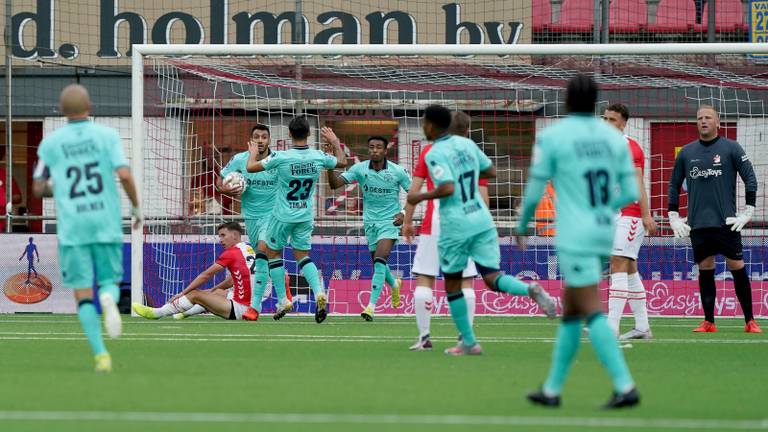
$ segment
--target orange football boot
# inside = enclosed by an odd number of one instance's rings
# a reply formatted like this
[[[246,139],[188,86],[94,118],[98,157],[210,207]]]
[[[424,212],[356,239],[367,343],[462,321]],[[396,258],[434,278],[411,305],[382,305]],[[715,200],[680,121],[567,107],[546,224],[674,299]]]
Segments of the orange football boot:
[[[700,323],[698,327],[692,330],[694,332],[713,332],[711,333],[717,332],[717,328],[715,324],[705,320]]]

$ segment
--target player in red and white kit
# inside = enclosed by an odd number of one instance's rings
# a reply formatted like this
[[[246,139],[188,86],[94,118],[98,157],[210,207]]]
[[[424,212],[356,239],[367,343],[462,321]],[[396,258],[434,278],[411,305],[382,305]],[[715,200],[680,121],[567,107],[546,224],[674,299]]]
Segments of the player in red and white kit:
[[[255,253],[252,247],[241,240],[242,228],[238,222],[229,222],[217,226],[217,233],[224,250],[213,265],[201,273],[180,293],[175,296],[160,308],[153,308],[136,303],[132,304],[133,310],[140,316],[150,319],[157,319],[190,310],[195,304],[200,305],[210,312],[225,319],[254,321],[258,319],[258,312],[250,307],[252,291],[254,285]],[[232,288],[233,294],[231,299],[214,293],[213,290],[200,290],[199,288],[209,281],[214,275],[225,269],[228,271],[233,284]]]
[[[408,349],[413,351],[432,350],[432,344],[430,338],[430,325],[433,306],[433,291],[435,280],[440,274],[440,269],[437,245],[440,225],[438,212],[439,200],[428,200],[426,209],[419,233],[419,238],[412,269],[412,273],[416,275],[417,286],[414,292],[414,310],[419,336],[417,342]],[[475,311],[476,297],[473,287],[474,278],[478,275],[474,262],[469,258],[468,264],[463,273],[462,290],[467,303],[469,320],[472,325]],[[427,191],[433,190],[434,186],[426,165],[425,157],[433,145],[429,144],[422,148],[417,164],[413,172],[413,181],[409,191],[420,191],[426,178]],[[453,112],[451,125],[449,132],[454,135],[467,136],[469,129],[469,118],[464,112]],[[415,234],[413,223],[414,206],[406,205],[402,232],[408,243]],[[479,179],[479,192],[488,205],[488,179]]]
[[[619,323],[627,301],[635,318],[635,325],[633,329],[620,336],[620,340],[637,339],[651,339],[652,335],[649,324],[646,303],[646,293],[637,266],[638,253],[646,233],[651,235],[655,233],[657,226],[650,212],[647,193],[644,185],[643,174],[645,161],[643,150],[634,139],[627,137],[631,155],[636,169],[641,199],[621,209],[617,220],[610,266],[611,272],[608,307],[608,321],[618,336],[619,332]],[[623,132],[630,116],[627,107],[622,104],[612,104],[604,112],[604,119]]]

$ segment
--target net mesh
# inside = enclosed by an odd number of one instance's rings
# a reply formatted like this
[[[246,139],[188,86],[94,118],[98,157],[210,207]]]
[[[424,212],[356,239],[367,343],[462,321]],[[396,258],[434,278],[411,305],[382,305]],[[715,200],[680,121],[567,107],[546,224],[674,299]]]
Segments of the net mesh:
[[[144,238],[144,294],[148,303],[158,305],[176,293],[212,262],[220,251],[214,237],[214,226],[226,220],[239,220],[240,199],[220,194],[215,187],[221,168],[236,154],[246,150],[251,127],[257,122],[270,126],[273,151],[291,147],[286,124],[299,112],[308,116],[313,127],[309,145],[319,146],[319,126],[331,126],[343,142],[349,165],[367,159],[367,136],[382,135],[391,142],[388,158],[411,172],[426,141],[419,123],[425,107],[434,102],[469,113],[472,119],[470,136],[496,164],[498,176],[489,185],[490,207],[499,231],[503,271],[529,279],[539,279],[552,294],[559,294],[562,286],[551,235],[532,236],[528,251],[518,251],[509,240],[530,162],[531,150],[537,132],[564,115],[564,85],[576,73],[590,73],[601,86],[597,115],[610,103],[625,103],[632,114],[625,133],[638,141],[646,154],[645,177],[652,214],[662,228],[656,236],[646,238],[637,263],[647,290],[652,315],[700,315],[696,275],[689,240],[674,240],[665,219],[667,187],[677,149],[697,138],[694,115],[699,104],[715,105],[722,118],[721,135],[738,140],[752,160],[759,181],[757,208],[752,224],[743,232],[747,269],[752,279],[755,315],[768,316],[768,272],[763,268],[766,261],[766,217],[765,182],[768,172],[768,150],[759,144],[765,141],[768,80],[751,58],[733,55],[684,56],[446,56],[234,57],[148,57],[145,64],[144,103],[146,134],[144,153],[144,197],[147,219]],[[373,267],[362,228],[361,192],[355,184],[331,191],[323,173],[314,201],[315,226],[310,257],[317,263],[330,294],[331,312],[357,314],[367,304]],[[413,244],[399,243],[388,260],[395,275],[404,278],[403,307],[391,308],[387,288],[377,306],[378,313],[413,313]],[[533,314],[539,311],[526,300],[506,298],[485,290],[478,297],[478,314]],[[724,262],[717,261],[718,307],[722,315],[741,314]],[[286,264],[299,312],[312,312],[315,303],[287,248]],[[448,313],[442,293],[434,304],[436,313]],[[743,183],[739,181],[737,207],[743,206]],[[532,234],[543,226],[540,219],[531,225]],[[417,220],[425,213],[422,205],[416,211]],[[607,282],[600,285],[605,300]]]

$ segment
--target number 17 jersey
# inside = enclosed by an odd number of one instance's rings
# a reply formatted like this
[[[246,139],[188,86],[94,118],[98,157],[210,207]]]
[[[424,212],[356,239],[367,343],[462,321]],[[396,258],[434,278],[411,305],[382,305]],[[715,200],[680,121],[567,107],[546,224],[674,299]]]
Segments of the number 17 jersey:
[[[272,216],[279,221],[289,223],[313,221],[313,198],[316,184],[323,169],[335,168],[338,159],[318,150],[305,147],[295,147],[285,151],[277,151],[262,161],[263,166],[267,171],[276,170],[277,174],[277,191]]]

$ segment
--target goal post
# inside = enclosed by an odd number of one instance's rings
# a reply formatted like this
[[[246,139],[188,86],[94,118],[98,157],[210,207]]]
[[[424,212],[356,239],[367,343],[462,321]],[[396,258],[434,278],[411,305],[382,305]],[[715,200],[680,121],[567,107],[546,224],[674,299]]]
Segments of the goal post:
[[[615,101],[629,106],[631,116],[626,133],[637,140],[645,150],[645,180],[653,215],[663,227],[659,235],[646,238],[638,263],[654,315],[691,316],[701,313],[689,240],[674,240],[666,224],[666,186],[677,149],[695,138],[695,108],[702,104],[713,105],[721,112],[724,135],[739,141],[752,159],[759,182],[757,213],[744,235],[745,258],[752,281],[755,316],[768,316],[768,271],[762,267],[768,252],[765,189],[768,172],[768,151],[762,146],[767,128],[768,77],[760,73],[762,57],[768,58],[768,45],[755,43],[672,44],[425,45],[133,45],[132,74],[132,120],[131,163],[146,221],[131,233],[131,301],[156,305],[174,295],[210,264],[218,253],[213,228],[224,220],[242,220],[239,198],[223,196],[214,186],[221,170],[235,154],[244,151],[250,129],[256,122],[270,126],[273,151],[291,147],[286,123],[296,114],[307,114],[313,129],[309,145],[319,145],[318,127],[333,126],[343,141],[349,164],[366,160],[365,136],[382,135],[390,141],[390,159],[411,173],[425,142],[419,120],[425,107],[435,102],[471,114],[470,136],[499,166],[499,177],[489,184],[491,209],[499,230],[503,270],[521,277],[540,280],[556,296],[562,288],[552,236],[536,236],[538,225],[531,224],[531,250],[516,251],[510,239],[536,133],[564,115],[564,83],[577,72],[588,73],[602,86],[596,114]],[[331,191],[323,172],[313,205],[317,221],[313,241],[313,254],[329,292],[331,313],[356,315],[365,306],[372,265],[362,227],[361,193],[354,185]],[[401,241],[389,257],[394,274],[405,279],[403,307],[391,308],[386,294],[382,294],[377,314],[412,314],[413,276],[410,271],[415,246]],[[512,301],[482,289],[477,282],[478,314],[516,315],[538,314],[533,304]],[[285,257],[299,312],[310,312],[315,302],[289,253]],[[718,293],[726,315],[739,315],[728,272],[718,263]],[[435,312],[448,313],[443,294],[436,289]],[[739,179],[737,209],[743,205],[743,185]]]

